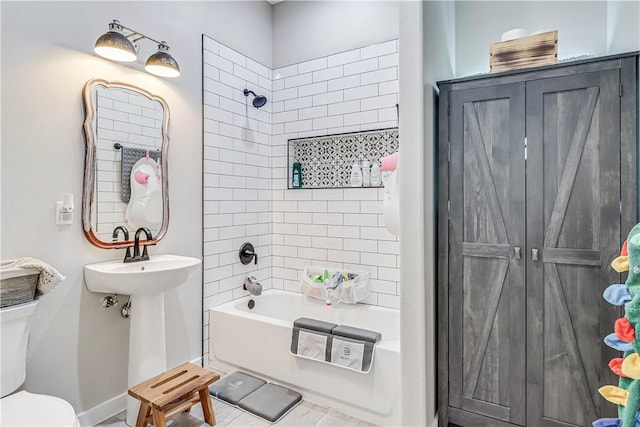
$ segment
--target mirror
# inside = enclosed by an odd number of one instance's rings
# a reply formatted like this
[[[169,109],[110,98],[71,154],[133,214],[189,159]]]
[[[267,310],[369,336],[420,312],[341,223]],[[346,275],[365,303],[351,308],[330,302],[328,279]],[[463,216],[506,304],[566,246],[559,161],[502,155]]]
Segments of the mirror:
[[[167,162],[169,110],[164,100],[141,89],[125,84],[96,79],[88,81],[83,90],[84,111],[85,161],[82,218],[84,232],[90,242],[101,248],[118,248],[132,245],[135,231],[141,227],[150,228],[155,243],[164,236],[168,227],[169,213]],[[129,240],[124,240],[122,232],[118,236],[119,242],[112,239],[114,228],[124,226],[129,231]]]

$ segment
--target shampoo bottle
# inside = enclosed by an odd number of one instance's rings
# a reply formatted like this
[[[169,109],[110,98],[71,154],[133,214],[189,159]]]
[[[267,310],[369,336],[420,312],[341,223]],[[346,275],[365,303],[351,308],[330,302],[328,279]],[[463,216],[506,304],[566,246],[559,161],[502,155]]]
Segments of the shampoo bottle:
[[[374,161],[371,167],[371,171],[370,178],[371,186],[375,187],[379,187],[381,184],[381,174],[378,162]]]
[[[301,188],[302,186],[301,168],[301,164],[297,162],[293,164],[292,177],[292,187],[295,188]]]
[[[362,163],[362,180],[363,186],[367,187],[371,186],[370,175],[370,168],[369,161],[367,160],[363,160]]]
[[[360,166],[357,160],[354,160],[354,162],[352,168],[350,180],[350,185],[353,187],[361,187],[362,185],[362,173],[360,167]]]

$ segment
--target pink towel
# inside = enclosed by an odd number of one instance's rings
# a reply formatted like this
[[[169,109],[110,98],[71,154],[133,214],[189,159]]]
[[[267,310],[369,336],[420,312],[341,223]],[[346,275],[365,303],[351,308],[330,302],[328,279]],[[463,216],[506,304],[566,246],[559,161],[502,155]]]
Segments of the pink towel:
[[[398,151],[388,156],[380,158],[381,165],[379,169],[383,172],[388,171],[394,171],[396,168],[398,155]]]

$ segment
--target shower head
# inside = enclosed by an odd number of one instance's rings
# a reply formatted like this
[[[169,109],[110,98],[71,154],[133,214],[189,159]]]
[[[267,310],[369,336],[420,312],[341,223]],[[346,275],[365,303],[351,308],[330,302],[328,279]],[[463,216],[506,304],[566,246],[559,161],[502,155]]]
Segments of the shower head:
[[[251,93],[254,97],[252,103],[255,108],[260,108],[264,106],[267,102],[267,98],[266,97],[262,95],[258,95],[252,91],[247,89],[246,88],[243,92],[245,96],[247,96]]]

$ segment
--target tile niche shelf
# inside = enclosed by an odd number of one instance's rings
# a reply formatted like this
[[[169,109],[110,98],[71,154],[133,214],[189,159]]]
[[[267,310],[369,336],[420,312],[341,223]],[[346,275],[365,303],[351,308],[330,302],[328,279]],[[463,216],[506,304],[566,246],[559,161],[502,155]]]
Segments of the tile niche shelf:
[[[288,139],[288,189],[295,189],[366,188],[378,188],[382,187],[350,187],[350,179],[352,166],[356,158],[361,165],[363,160],[368,160],[370,164],[375,161],[379,163],[379,159],[398,151],[399,145],[399,136],[398,127],[313,137]],[[302,175],[302,187],[292,187],[292,170],[295,162],[301,163]]]

